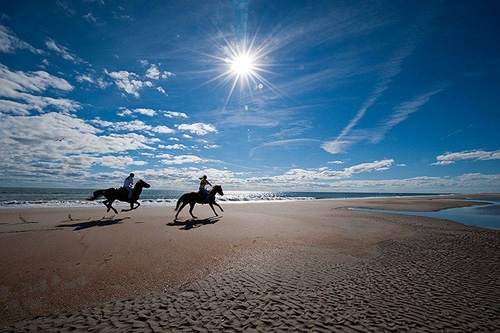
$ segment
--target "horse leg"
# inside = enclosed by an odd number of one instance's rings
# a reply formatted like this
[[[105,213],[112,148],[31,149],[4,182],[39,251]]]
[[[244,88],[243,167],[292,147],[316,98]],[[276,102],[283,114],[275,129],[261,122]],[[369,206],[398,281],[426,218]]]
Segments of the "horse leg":
[[[217,206],[218,208],[219,206],[219,209],[223,212],[224,212],[222,208],[218,203],[214,202],[213,204]]]
[[[107,207],[107,213],[109,213],[110,209],[114,209],[112,210],[116,213],[114,214],[118,214],[118,213],[114,207],[112,207],[112,204],[114,201],[115,200],[111,201],[109,199],[104,201],[103,200],[103,204]]]
[[[198,217],[194,216],[192,212],[196,203],[190,203],[190,208],[189,213],[191,214],[192,218],[196,218]]]
[[[180,208],[176,210],[178,211],[177,212],[175,216],[174,220],[177,220],[178,216],[178,215],[183,208],[187,205],[187,202],[183,202]]]
[[[109,199],[103,202],[103,204],[108,208],[107,211],[108,212],[109,212],[111,208],[115,213],[116,214],[118,214],[118,212],[112,205],[114,201],[115,200],[109,200]]]
[[[114,214],[118,214],[118,212],[112,205],[113,202],[112,201],[109,205],[109,207],[116,213]]]
[[[106,200],[102,202],[107,208],[107,212],[111,211],[110,210],[110,208],[108,204],[109,204],[108,200]]]
[[[219,216],[215,210],[213,206],[213,203],[209,203],[209,205],[213,211],[216,216]]]
[[[126,212],[137,209],[140,205],[140,203],[136,201],[132,202],[130,202],[130,209],[123,209],[120,211],[125,212]],[[135,203],[138,205],[134,207],[133,204]]]

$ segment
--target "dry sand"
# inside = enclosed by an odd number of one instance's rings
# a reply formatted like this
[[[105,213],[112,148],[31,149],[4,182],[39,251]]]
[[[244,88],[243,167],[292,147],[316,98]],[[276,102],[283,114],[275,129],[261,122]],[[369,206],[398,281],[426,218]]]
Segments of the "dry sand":
[[[221,204],[226,212],[215,218],[208,206],[196,206],[194,211],[199,219],[190,221],[187,209],[180,214],[180,222],[173,222],[173,207],[142,207],[136,211],[115,215],[105,214],[105,208],[65,209],[30,209],[0,210],[0,307],[0,331],[70,331],[74,330],[147,331],[412,331],[500,331],[500,231],[471,227],[447,221],[413,216],[370,213],[348,210],[347,207],[411,210],[433,210],[470,204],[459,201],[460,197],[429,197],[301,202]]]

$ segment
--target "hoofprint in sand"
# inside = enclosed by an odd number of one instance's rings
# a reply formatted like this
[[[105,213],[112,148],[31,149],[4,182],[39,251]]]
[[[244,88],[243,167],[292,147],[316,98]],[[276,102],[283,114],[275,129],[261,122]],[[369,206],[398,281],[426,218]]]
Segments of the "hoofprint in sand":
[[[463,201],[441,200],[434,198],[390,198],[392,199],[332,200],[308,202],[225,204],[223,216],[214,218],[208,207],[196,206],[198,220],[173,221],[173,207],[143,207],[133,213],[103,216],[103,209],[46,209],[0,210],[0,249],[2,256],[0,267],[1,331],[35,330],[95,330],[108,329],[119,331],[142,329],[149,331],[198,329],[208,331],[244,330],[365,331],[446,331],[491,331],[500,330],[500,231],[465,226],[452,222],[420,217],[352,211],[347,207],[362,207],[413,210],[437,209],[462,205]]]

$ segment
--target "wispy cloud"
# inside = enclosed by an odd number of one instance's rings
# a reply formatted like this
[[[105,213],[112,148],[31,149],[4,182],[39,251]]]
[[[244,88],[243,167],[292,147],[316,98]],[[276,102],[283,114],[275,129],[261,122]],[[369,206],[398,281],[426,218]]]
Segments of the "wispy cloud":
[[[117,115],[121,117],[134,117],[138,114],[153,117],[153,116],[162,115],[166,117],[171,119],[176,118],[189,118],[186,113],[173,111],[156,110],[149,108],[140,108],[130,109],[126,107],[120,107]]]
[[[170,111],[161,111],[161,112],[165,117],[170,118],[188,118],[187,114],[183,113],[184,112]]]
[[[387,61],[383,67],[381,77],[367,100],[363,104],[356,114],[338,136],[335,140],[323,143],[321,147],[328,152],[332,154],[336,154],[344,151],[349,146],[354,143],[347,137],[352,130],[364,116],[366,112],[380,97],[388,88],[394,77],[401,72],[401,64],[412,52],[414,48],[414,43],[409,43],[399,50],[395,52],[389,61]]]
[[[185,150],[189,148],[183,144],[174,144],[172,145],[159,145],[158,148],[170,150]]]
[[[52,39],[48,39],[45,43],[46,47],[50,50],[54,51],[62,57],[63,59],[71,61],[75,63],[82,63],[85,61],[84,60],[71,53],[67,47],[60,45],[55,41]]]
[[[165,154],[161,154],[157,156],[163,164],[170,165],[190,164],[195,163],[195,164],[199,163],[203,163],[207,161],[195,155],[177,155]]]
[[[88,14],[83,15],[83,18],[87,19],[86,20],[95,24],[97,24],[98,20],[91,12],[86,13]]]
[[[153,133],[166,134],[171,134],[177,131],[164,125],[154,126],[149,125],[144,122],[140,120],[136,120],[119,122],[113,122],[105,121],[99,118],[97,118],[90,121],[90,123],[98,126],[102,128],[106,128],[108,131],[119,132],[146,132],[153,136]]]
[[[441,138],[442,140],[445,139],[450,138],[448,137],[454,136],[462,132],[464,129],[460,128],[462,129],[459,129],[449,134],[448,134]],[[471,124],[472,125],[469,125],[465,128],[470,128],[474,126]]]
[[[168,94],[163,87],[159,86],[155,88],[157,89],[156,90],[166,96],[168,96]]]
[[[324,175],[330,178],[339,179],[345,178],[349,178],[355,174],[363,173],[367,173],[375,171],[384,171],[389,169],[393,165],[394,161],[393,159],[387,159],[383,160],[360,164],[346,168],[341,171],[323,171]]]
[[[141,131],[149,131],[153,129],[153,127],[139,120],[128,121],[118,122],[114,122],[104,121],[98,118],[90,121],[90,122],[103,128],[107,128],[108,130],[120,132]]]
[[[348,148],[357,143],[365,141],[375,144],[381,142],[392,128],[406,120],[409,116],[417,112],[435,95],[441,92],[446,87],[441,87],[417,96],[409,101],[404,102],[395,107],[392,113],[388,118],[383,120],[378,126],[372,129],[360,129],[352,130],[341,139],[338,138],[332,141],[324,142],[321,147],[328,152],[332,154],[336,154],[346,152]]]
[[[453,164],[458,161],[469,160],[483,161],[488,160],[500,160],[500,150],[492,151],[491,152],[482,150],[473,150],[469,151],[465,151],[452,153],[447,153],[440,155],[436,157],[437,162],[430,164],[433,165],[446,165]]]
[[[264,148],[274,147],[278,147],[282,149],[292,149],[297,148],[297,146],[313,143],[318,142],[318,140],[305,138],[296,138],[298,139],[293,139],[283,140],[268,142],[259,146],[255,147],[250,150],[250,157],[252,157],[256,150],[258,150]]]
[[[219,122],[220,125],[227,128],[238,127],[252,127],[269,128],[278,126],[281,122],[276,116],[276,115],[260,113],[255,112],[255,113],[236,112],[226,116],[221,120]]]
[[[110,167],[118,169],[123,169],[127,168],[131,166],[140,166],[147,165],[147,161],[140,161],[136,160],[130,156],[115,156],[107,155],[109,156],[104,156],[100,158],[96,161],[96,163],[102,166]]]
[[[204,136],[202,135],[206,135],[209,133],[218,133],[218,131],[213,125],[202,123],[195,123],[191,124],[181,124],[177,126],[177,129],[181,131],[187,131],[193,134],[199,135]]]
[[[66,15],[70,16],[74,16],[76,13],[76,11],[72,8],[69,5],[66,1],[61,0],[57,0],[56,2],[57,6],[61,7],[65,12]]]
[[[21,50],[26,49],[33,53],[38,54],[44,54],[44,51],[36,48],[32,46],[28,43],[20,39],[16,36],[14,32],[7,27],[0,24],[0,52],[7,53],[15,53],[16,50]]]
[[[133,111],[136,112],[140,114],[152,117],[156,115],[157,114],[155,110],[148,108],[137,108]]]
[[[79,83],[85,83],[104,89],[110,85],[112,84],[104,79],[106,78],[101,77],[97,77],[94,70],[90,70],[91,73],[81,74],[76,75],[75,78]]]
[[[416,97],[412,100],[407,102],[402,103],[398,106],[393,109],[393,112],[390,117],[377,128],[371,139],[371,143],[377,143],[383,140],[387,132],[391,130],[395,126],[404,121],[412,114],[416,112],[424,105],[429,101],[431,97],[441,92],[445,88],[439,88]]]
[[[380,71],[380,76],[372,91],[362,105],[355,115],[343,129],[339,135],[332,141],[324,142],[321,146],[324,150],[332,154],[345,152],[347,148],[359,141],[359,137],[355,134],[354,138],[351,133],[355,127],[365,115],[368,109],[372,107],[382,96],[388,90],[390,85],[396,77],[401,73],[403,62],[411,55],[426,33],[430,30],[429,25],[436,13],[431,10],[418,18],[414,23],[409,25],[407,32],[404,36],[405,40],[400,47],[393,52],[389,59],[385,62]],[[426,95],[420,96],[420,98],[400,107],[400,111],[396,110],[392,120],[385,125],[386,131],[398,123],[406,119],[405,113],[408,114],[414,112],[434,94],[439,91],[434,91]],[[381,140],[382,136],[379,135],[374,141]],[[385,130],[381,127],[381,133]]]

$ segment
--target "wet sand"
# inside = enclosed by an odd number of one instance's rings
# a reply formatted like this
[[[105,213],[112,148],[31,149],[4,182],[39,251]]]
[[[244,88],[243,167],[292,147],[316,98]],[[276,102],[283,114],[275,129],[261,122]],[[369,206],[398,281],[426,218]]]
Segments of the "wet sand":
[[[154,331],[267,331],[274,330],[315,331],[500,331],[500,231],[477,228],[448,221],[412,216],[361,212],[346,209],[352,207],[398,210],[434,210],[465,205],[460,196],[376,199],[221,204],[225,212],[216,218],[208,206],[196,206],[194,212],[199,218],[191,221],[187,209],[181,212],[179,221],[173,221],[173,207],[143,207],[129,213],[105,214],[105,208],[31,209],[0,210],[0,283],[0,331],[69,331],[73,330]]]

